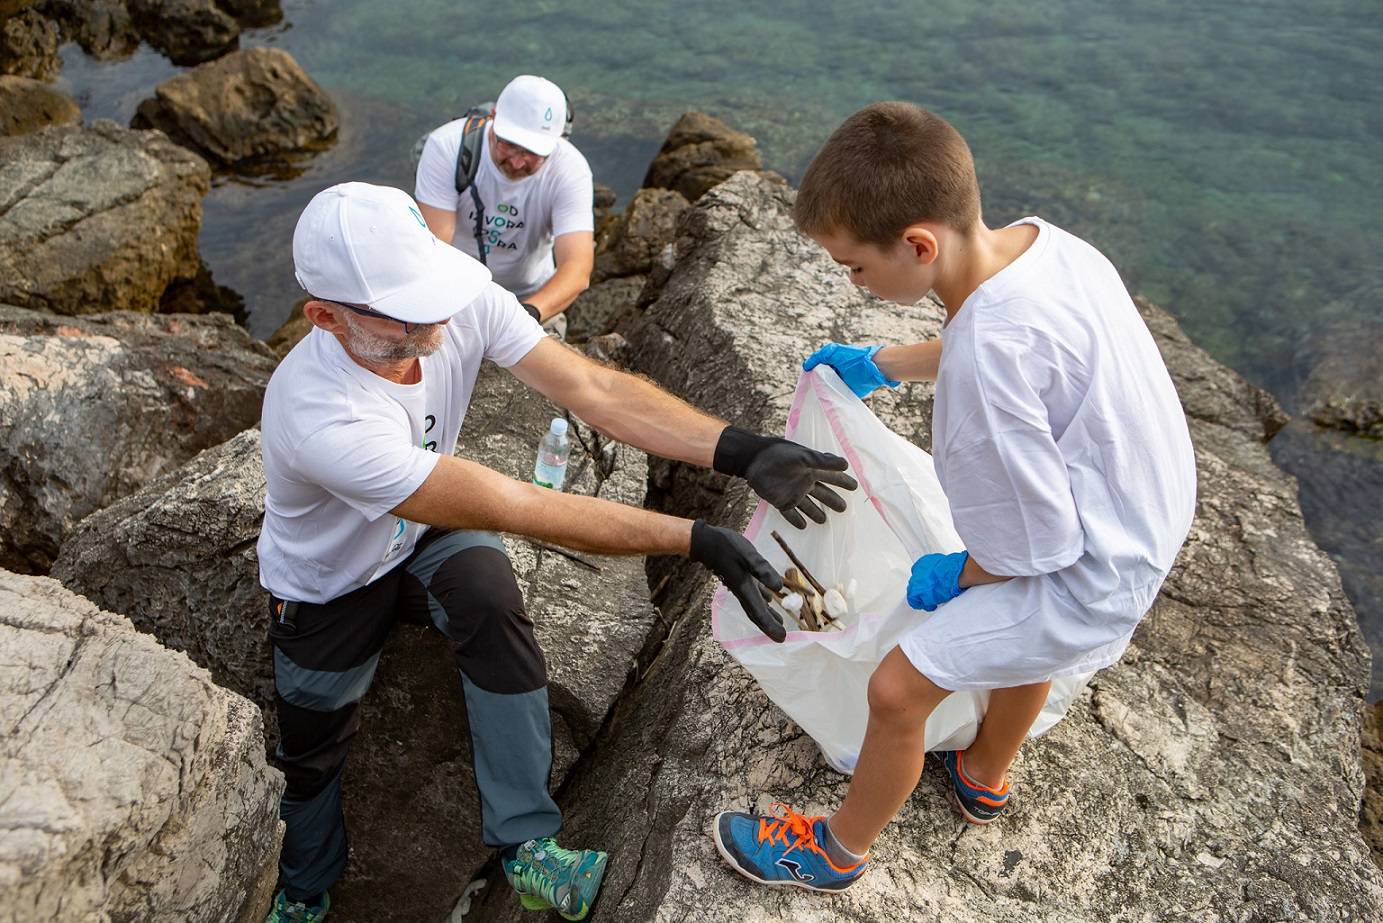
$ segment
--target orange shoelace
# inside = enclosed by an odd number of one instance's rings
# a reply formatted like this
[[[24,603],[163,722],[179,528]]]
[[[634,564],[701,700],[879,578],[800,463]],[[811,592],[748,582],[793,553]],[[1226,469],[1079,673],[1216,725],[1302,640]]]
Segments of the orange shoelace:
[[[759,843],[778,842],[786,846],[785,855],[799,848],[813,851],[822,856],[831,867],[842,873],[848,872],[857,866],[845,868],[836,865],[817,841],[813,827],[816,822],[822,820],[823,816],[805,816],[794,811],[785,803],[775,802],[769,808],[777,814],[760,816],[756,838]]]
[[[807,817],[794,811],[786,803],[775,802],[769,808],[780,813],[760,817],[757,838],[758,842],[779,842],[788,847],[787,852],[803,847],[821,851],[816,843],[813,825],[820,817]],[[789,833],[793,838],[789,840]]]

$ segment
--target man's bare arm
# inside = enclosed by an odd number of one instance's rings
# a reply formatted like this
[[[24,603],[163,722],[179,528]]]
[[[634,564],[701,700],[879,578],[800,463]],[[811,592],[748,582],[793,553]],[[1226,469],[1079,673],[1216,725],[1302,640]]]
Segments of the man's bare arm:
[[[403,519],[448,529],[471,529],[514,533],[593,553],[620,555],[641,554],[687,554],[690,548],[692,521],[600,499],[569,494],[516,481],[478,463],[444,455],[424,483],[392,512]]]
[[[942,352],[942,342],[940,338],[906,346],[888,346],[878,351],[874,356],[874,362],[888,379],[902,381],[935,380],[937,376]]]
[[[589,285],[594,259],[594,241],[592,231],[565,233],[554,240],[555,273],[544,285],[525,300],[539,310],[543,322],[565,310]]]
[[[456,211],[438,208],[420,203],[419,208],[426,223],[436,237],[449,245],[452,243],[456,225],[457,215]]]
[[[509,369],[516,377],[572,412],[607,436],[659,456],[710,468],[725,422],[702,412],[641,377],[607,368],[549,338],[539,343],[525,357]]]

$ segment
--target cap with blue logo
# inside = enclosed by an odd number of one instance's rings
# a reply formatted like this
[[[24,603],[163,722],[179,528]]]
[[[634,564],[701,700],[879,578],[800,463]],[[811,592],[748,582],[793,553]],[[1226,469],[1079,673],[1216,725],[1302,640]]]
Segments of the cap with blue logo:
[[[304,290],[319,298],[364,306],[407,323],[441,323],[472,303],[491,281],[491,272],[478,261],[432,235],[412,197],[399,189],[360,182],[347,182],[330,187],[316,194],[300,215],[293,237],[294,274]]]
[[[509,82],[496,101],[493,128],[498,137],[540,156],[550,156],[564,130],[567,113],[566,99],[560,88],[554,83],[544,78],[532,75],[521,75]]]

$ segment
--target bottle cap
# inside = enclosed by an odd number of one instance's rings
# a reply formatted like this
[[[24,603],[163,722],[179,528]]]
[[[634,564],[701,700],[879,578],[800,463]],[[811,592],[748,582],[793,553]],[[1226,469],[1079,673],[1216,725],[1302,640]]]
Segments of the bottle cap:
[[[560,436],[566,435],[568,428],[568,421],[564,418],[553,418],[550,425],[550,431],[553,435]]]

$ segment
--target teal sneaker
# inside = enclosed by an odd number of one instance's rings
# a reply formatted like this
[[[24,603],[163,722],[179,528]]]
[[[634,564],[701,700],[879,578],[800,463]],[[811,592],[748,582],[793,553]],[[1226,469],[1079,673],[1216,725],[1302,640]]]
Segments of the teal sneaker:
[[[555,909],[567,921],[583,920],[591,910],[602,882],[608,859],[607,853],[591,850],[570,850],[560,847],[551,836],[527,841],[518,847],[514,860],[501,862],[505,875],[526,910]]]
[[[330,905],[329,894],[323,892],[320,904],[309,905],[299,901],[289,901],[284,890],[279,890],[264,923],[320,923],[326,918]]]

